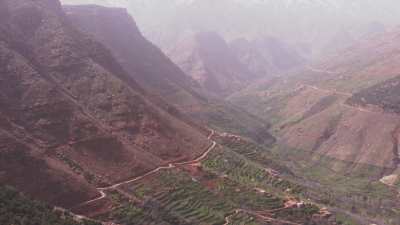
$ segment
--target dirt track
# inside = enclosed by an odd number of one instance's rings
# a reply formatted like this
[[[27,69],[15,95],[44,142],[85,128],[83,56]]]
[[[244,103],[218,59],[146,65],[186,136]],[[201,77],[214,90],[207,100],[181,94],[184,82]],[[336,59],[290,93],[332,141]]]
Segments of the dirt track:
[[[112,186],[97,188],[97,189],[100,195],[100,196],[96,198],[82,203],[75,207],[73,208],[84,206],[91,203],[98,201],[107,197],[107,195],[106,191],[108,190],[112,190],[116,189],[122,185],[141,180],[158,172],[162,170],[166,170],[175,168],[178,166],[195,164],[203,160],[215,147],[217,145],[215,141],[213,141],[211,146],[207,148],[207,149],[202,155],[195,159],[190,161],[177,163],[171,163],[166,166],[157,167],[157,168],[142,175],[128,180],[111,185]],[[211,140],[211,139],[215,133],[215,131],[211,129],[211,132],[207,139]]]

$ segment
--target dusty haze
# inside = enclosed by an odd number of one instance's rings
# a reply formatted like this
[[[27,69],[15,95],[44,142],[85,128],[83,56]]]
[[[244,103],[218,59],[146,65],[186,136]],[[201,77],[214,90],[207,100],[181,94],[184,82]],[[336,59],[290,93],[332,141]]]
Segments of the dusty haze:
[[[238,38],[256,39],[265,36],[273,36],[303,48],[311,49],[315,53],[323,52],[330,48],[334,49],[348,44],[361,37],[378,33],[397,25],[400,18],[400,2],[393,0],[383,0],[379,1],[371,0],[321,0],[317,1],[305,0],[254,0],[250,1],[238,0],[172,0],[168,1],[160,0],[64,0],[63,4],[98,4],[110,6],[126,7],[135,19],[145,36],[164,49],[186,36],[199,31],[216,31],[225,37],[228,41]]]

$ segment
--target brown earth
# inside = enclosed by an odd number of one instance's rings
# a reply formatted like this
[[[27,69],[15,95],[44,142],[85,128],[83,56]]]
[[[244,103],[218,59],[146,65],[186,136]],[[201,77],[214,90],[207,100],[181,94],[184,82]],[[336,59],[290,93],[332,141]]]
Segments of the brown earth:
[[[0,41],[0,68],[1,72],[0,87],[1,124],[0,125],[2,142],[1,149],[1,183],[14,185],[22,191],[59,205],[67,207],[94,196],[93,189],[88,182],[95,180],[106,183],[126,179],[152,169],[161,164],[178,159],[192,159],[210,144],[205,133],[196,126],[179,117],[179,113],[173,113],[168,104],[151,97],[118,63],[103,45],[81,33],[72,26],[64,14],[58,1],[49,1],[7,0],[1,2]]]
[[[265,82],[256,84],[230,97],[233,102],[264,118],[269,117],[274,119],[274,128],[281,144],[290,146],[292,148],[313,152],[318,155],[322,155],[357,164],[344,170],[352,171],[362,165],[371,165],[381,168],[381,174],[390,175],[398,166],[398,155],[396,138],[393,138],[393,133],[397,133],[400,123],[397,111],[397,80],[400,73],[399,32],[395,30],[378,36],[374,36],[348,48],[336,56],[325,60],[297,73],[278,79],[278,82]],[[337,166],[333,165],[334,169],[339,170],[340,164],[339,160]]]
[[[174,47],[168,54],[175,63],[180,66],[180,68],[195,80],[200,83],[203,88],[209,92],[218,96],[226,96],[244,87],[252,80],[257,77],[245,65],[240,62],[223,38],[214,32],[204,32],[189,36],[180,42],[178,46]]]
[[[92,5],[86,6],[64,6],[67,16],[79,29],[107,46],[113,55],[129,74],[133,78],[148,90],[152,97],[161,98],[174,107],[167,107],[171,113],[185,112],[178,116],[188,122],[194,120],[206,126],[212,126],[216,129],[229,131],[250,137],[262,143],[272,143],[275,139],[268,133],[269,123],[252,115],[245,111],[228,103],[222,99],[214,96],[210,91],[203,89],[199,83],[186,74],[156,47],[142,36],[134,20],[125,9],[117,8],[110,8]],[[237,67],[229,68],[230,65],[235,64],[235,59],[227,59],[221,70],[229,69],[232,73]],[[211,43],[215,45],[223,40],[210,34]],[[221,54],[230,54],[227,45],[223,43]],[[205,54],[203,59],[210,61],[214,67],[216,63]],[[205,52],[211,46],[203,46]],[[231,76],[224,72],[223,76]],[[243,68],[238,70],[243,73]],[[191,118],[186,118],[185,115]]]

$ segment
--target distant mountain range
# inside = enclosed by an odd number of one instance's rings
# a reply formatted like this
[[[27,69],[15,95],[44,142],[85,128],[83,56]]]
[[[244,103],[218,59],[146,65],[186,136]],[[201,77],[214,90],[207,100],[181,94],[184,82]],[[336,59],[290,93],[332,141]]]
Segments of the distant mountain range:
[[[400,6],[397,1],[389,0],[376,1],[370,0],[355,0],[351,1],[339,0],[322,0],[318,1],[304,0],[287,0],[283,1],[269,0],[254,0],[250,1],[238,0],[221,0],[217,1],[207,0],[168,1],[156,0],[145,1],[141,0],[126,1],[122,0],[114,1],[86,0],[64,0],[65,3],[93,3],[126,7],[137,20],[146,37],[163,48],[175,41],[183,34],[210,31],[214,31],[219,33],[228,40],[239,38],[253,38],[261,36],[274,36],[281,40],[288,41],[294,44],[302,44],[306,43],[311,44],[315,52],[325,49],[340,30],[345,30],[351,33],[356,38],[363,36],[367,33],[369,24],[378,22],[387,26],[397,25],[399,17],[398,10]]]
[[[214,224],[311,224],[326,225],[349,224],[398,224],[400,203],[400,156],[398,147],[400,139],[400,77],[400,34],[399,30],[385,31],[394,10],[389,8],[386,15],[380,14],[390,1],[383,2],[370,16],[381,15],[382,22],[369,22],[362,18],[375,6],[372,1],[232,1],[225,0],[161,1],[84,1],[90,3],[126,6],[146,32],[144,36],[126,8],[91,5],[78,6],[62,5],[56,0],[1,0],[0,5],[0,203],[0,224],[36,223],[51,224],[97,224],[97,221],[85,221],[83,216],[70,214],[64,208],[107,224],[163,225]],[[324,42],[342,50],[309,65],[309,54]],[[57,207],[32,202],[30,198],[41,200]]]

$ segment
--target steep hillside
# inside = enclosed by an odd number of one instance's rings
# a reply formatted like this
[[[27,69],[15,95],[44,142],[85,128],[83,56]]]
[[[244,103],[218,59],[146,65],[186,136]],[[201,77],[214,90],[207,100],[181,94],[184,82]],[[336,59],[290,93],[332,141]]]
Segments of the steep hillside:
[[[79,219],[67,212],[61,209],[58,209],[37,201],[34,201],[19,193],[15,190],[9,187],[0,187],[0,201],[1,199],[0,208],[1,213],[0,216],[0,224],[19,224],[32,225],[36,224],[47,225],[102,225],[98,222],[92,221],[85,219]]]
[[[203,129],[182,113],[175,106],[183,108],[174,95],[164,96],[161,87],[170,88],[179,87],[179,93],[185,93],[188,99],[197,99],[192,81],[173,65],[160,65],[164,70],[173,69],[165,80],[155,68],[143,70],[147,65],[156,66],[160,63],[166,63],[164,56],[154,47],[139,48],[146,60],[132,53],[121,54],[124,49],[115,45],[115,38],[95,40],[87,33],[81,33],[82,27],[65,15],[58,2],[51,0],[5,0],[0,2],[1,15],[0,30],[0,184],[11,185],[30,196],[70,209],[77,213],[103,221],[111,221],[120,224],[163,224],[167,225],[208,224],[229,224],[236,223],[253,225],[262,224],[321,224],[332,225],[348,221],[346,216],[353,217],[362,224],[377,223],[369,218],[358,218],[351,213],[358,213],[359,201],[363,201],[367,207],[360,207],[360,214],[366,214],[378,208],[382,214],[389,214],[389,219],[396,218],[398,212],[389,209],[398,208],[398,203],[388,199],[392,192],[373,183],[352,187],[353,193],[337,196],[334,188],[325,190],[317,186],[307,188],[308,183],[288,166],[282,165],[278,154],[271,149],[234,134]],[[75,223],[60,207],[53,211],[51,207],[32,202],[12,191],[0,189],[1,207],[0,220],[7,214],[6,223],[28,223]],[[96,17],[89,17],[100,21],[111,17],[124,26],[132,23],[125,24],[126,12],[116,9],[105,9],[91,6],[86,9],[79,9],[79,13],[95,13]],[[237,118],[224,116],[227,110],[235,110],[231,115],[243,113],[235,108],[209,106],[215,110],[215,121],[237,129],[236,125],[229,124]],[[254,124],[255,128],[263,128],[255,133],[266,145],[271,138],[264,124]],[[337,204],[342,203],[344,212],[321,206]],[[138,32],[130,37],[140,44],[146,45]],[[383,204],[369,208],[377,202],[382,191],[386,195]],[[263,121],[244,113],[253,122]],[[335,219],[336,212],[346,218]],[[370,198],[365,192],[378,195]],[[130,67],[127,62],[132,60],[134,66]],[[110,28],[115,24],[103,23]],[[202,113],[203,109],[191,112]],[[146,51],[155,51],[154,55]]]
[[[358,106],[367,107],[374,107],[372,106],[378,107],[384,112],[391,113],[400,114],[400,97],[399,93],[400,89],[400,77],[396,77],[387,80],[383,82],[367,88],[360,91],[354,94],[348,101],[349,104]]]
[[[244,87],[247,84],[257,76],[250,71],[249,69],[240,62],[223,38],[214,32],[209,32],[205,33],[199,33],[186,38],[170,51],[169,54],[174,62],[181,67],[183,71],[184,71],[201,84],[203,88],[212,93],[219,96],[225,96]]]
[[[400,57],[398,44],[399,31],[392,31],[379,36],[370,37],[346,49],[335,56],[314,65],[300,72],[284,77],[256,84],[234,95],[230,98],[234,103],[243,107],[258,116],[270,118],[273,123],[274,134],[278,137],[278,143],[274,151],[298,174],[316,182],[310,186],[320,185],[327,188],[334,188],[338,192],[349,192],[358,185],[367,196],[368,203],[359,202],[354,198],[354,205],[361,204],[355,208],[362,207],[373,208],[377,204],[383,207],[383,203],[372,203],[371,196],[379,196],[386,202],[396,199],[393,203],[397,202],[399,189],[395,186],[399,179],[399,153],[398,148],[400,117],[398,113],[398,99],[397,95]],[[381,212],[373,216],[382,218],[394,216]],[[397,219],[392,219],[381,223],[396,224]],[[387,195],[385,189],[391,191],[392,195]]]
[[[157,93],[171,103],[183,105],[187,107],[194,104],[198,104],[206,102],[195,91],[201,87],[196,82],[186,75],[174,64],[155,46],[144,38],[132,18],[124,8],[109,8],[92,5],[90,6],[64,6],[64,9],[70,21],[85,32],[93,36],[110,49],[117,60],[134,79],[153,93]]]
[[[182,36],[189,32],[203,32],[209,30],[216,31],[228,40],[240,38],[256,38],[262,36],[274,35],[280,39],[293,43],[306,43],[310,45],[314,53],[325,49],[332,39],[339,31],[344,29],[357,38],[365,33],[364,26],[375,20],[387,26],[398,25],[398,11],[399,3],[394,0],[381,0],[378,5],[374,0],[324,0],[315,1],[295,0],[284,0],[280,1],[270,0],[221,0],[217,1],[209,0],[171,0],[167,2],[160,0],[62,0],[66,3],[77,4],[101,4],[109,6],[115,6],[128,8],[129,12],[133,15],[147,38],[164,49],[168,49],[172,43],[176,43]]]
[[[400,58],[398,40],[398,30],[369,38],[348,48],[337,55],[312,66],[301,72],[288,77],[255,85],[233,96],[231,100],[260,116],[273,117],[275,121],[275,130],[281,134],[282,140],[293,147],[311,151],[349,162],[364,163],[381,167],[384,173],[394,169],[393,158],[397,157],[393,152],[392,132],[396,132],[399,119],[395,114],[385,112],[396,112],[396,94],[397,77],[400,71],[399,62]],[[374,136],[379,132],[380,138],[368,138]],[[367,121],[379,121],[379,123],[371,123]],[[371,106],[376,105],[384,110]]]
[[[271,143],[275,140],[268,132],[268,123],[218,98],[213,97],[199,85],[199,83],[187,75],[174,64],[157,48],[149,42],[142,36],[135,23],[126,10],[118,8],[107,8],[99,6],[89,5],[91,6],[63,6],[69,19],[79,28],[101,42],[109,48],[115,57],[130,75],[143,86],[150,90],[152,95],[160,97],[197,121],[220,130],[228,131],[248,136],[258,141],[265,143]]]
[[[260,78],[266,78],[279,75],[279,73],[287,71],[303,65],[306,61],[296,49],[283,42],[271,37],[270,37],[249,41],[245,39],[238,39],[231,42],[230,47],[238,59],[249,68],[249,70],[255,74]]]
[[[47,0],[33,1],[25,0],[1,1],[0,42],[0,68],[1,72],[0,89],[1,140],[0,151],[0,183],[13,185],[21,191],[58,205],[70,207],[99,194],[94,189],[92,185],[110,183],[126,179],[172,161],[194,158],[202,153],[210,144],[206,137],[206,133],[181,120],[178,113],[171,114],[165,110],[174,112],[173,108],[160,101],[154,102],[149,96],[122,68],[103,45],[78,32],[67,20],[58,1]]]

